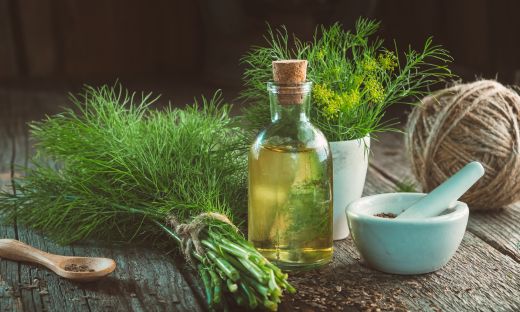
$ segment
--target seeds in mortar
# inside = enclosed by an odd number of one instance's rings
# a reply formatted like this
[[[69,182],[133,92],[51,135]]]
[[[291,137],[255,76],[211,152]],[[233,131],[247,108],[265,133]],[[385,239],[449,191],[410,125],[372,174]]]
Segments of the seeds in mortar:
[[[73,263],[63,266],[65,271],[76,272],[94,272],[95,270],[90,268],[88,265],[83,265],[85,264],[80,265]]]
[[[396,214],[390,213],[378,213],[373,216],[384,218],[396,218],[397,216]]]

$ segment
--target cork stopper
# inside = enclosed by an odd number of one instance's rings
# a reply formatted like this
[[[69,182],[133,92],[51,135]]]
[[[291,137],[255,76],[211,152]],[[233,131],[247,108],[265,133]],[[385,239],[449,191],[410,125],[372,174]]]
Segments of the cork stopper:
[[[306,78],[307,64],[307,60],[283,60],[279,61],[272,61],[273,74],[273,78],[275,83],[284,84],[297,84],[305,82]]]
[[[307,60],[281,60],[281,61],[272,61],[273,79],[276,84],[284,85],[279,87],[278,97],[280,104],[286,105],[291,104],[302,104],[304,99],[305,88],[298,86],[306,82]]]

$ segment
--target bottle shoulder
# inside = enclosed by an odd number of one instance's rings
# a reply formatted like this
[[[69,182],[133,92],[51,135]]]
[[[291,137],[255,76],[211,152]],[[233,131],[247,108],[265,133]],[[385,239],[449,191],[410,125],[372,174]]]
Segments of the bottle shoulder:
[[[323,149],[329,152],[329,145],[327,140],[323,133],[318,128],[308,121],[298,121],[300,122],[288,124],[277,122],[272,123],[260,131],[255,140],[253,145],[288,146],[293,147],[296,149],[306,148],[315,149]]]

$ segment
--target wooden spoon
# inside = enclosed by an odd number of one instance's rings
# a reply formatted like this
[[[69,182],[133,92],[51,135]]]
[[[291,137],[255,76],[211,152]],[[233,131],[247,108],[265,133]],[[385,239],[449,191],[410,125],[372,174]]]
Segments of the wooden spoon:
[[[116,264],[114,260],[107,258],[85,257],[62,256],[48,253],[32,247],[14,239],[0,239],[0,257],[12,260],[36,263],[44,266],[51,270],[60,276],[69,279],[77,281],[92,281],[106,276],[115,270]],[[71,271],[71,267],[79,267],[84,266],[88,267],[87,271],[81,272]],[[64,269],[68,266],[69,270]]]

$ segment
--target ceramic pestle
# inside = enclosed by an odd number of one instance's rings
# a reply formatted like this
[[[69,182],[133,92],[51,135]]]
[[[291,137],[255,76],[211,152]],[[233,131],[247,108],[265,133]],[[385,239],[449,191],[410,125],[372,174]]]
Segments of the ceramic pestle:
[[[449,206],[459,198],[474,184],[483,176],[485,171],[481,163],[474,161],[464,166],[464,167],[436,188],[426,196],[422,198],[396,217],[398,219],[427,218],[437,216],[447,209]]]

